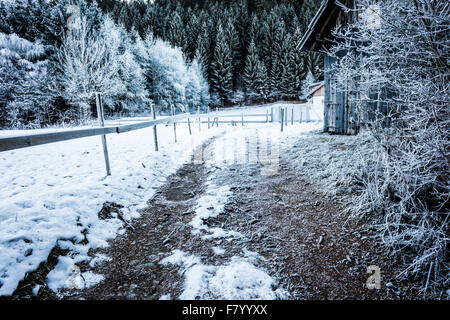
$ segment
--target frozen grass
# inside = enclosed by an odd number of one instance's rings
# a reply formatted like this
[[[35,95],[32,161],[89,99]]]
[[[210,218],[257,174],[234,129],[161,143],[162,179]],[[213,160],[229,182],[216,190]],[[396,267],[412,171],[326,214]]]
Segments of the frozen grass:
[[[420,163],[419,159],[409,161],[397,162],[397,168],[392,161],[387,161],[387,155],[384,149],[379,147],[370,131],[364,131],[356,136],[346,136],[323,134],[316,132],[304,134],[300,137],[292,138],[298,140],[293,149],[285,151],[295,153],[299,175],[321,187],[327,197],[341,202],[346,211],[353,217],[361,220],[379,242],[385,245],[390,255],[405,267],[397,276],[402,279],[419,275],[423,280],[424,297],[428,288],[434,289],[427,294],[436,297],[442,297],[450,281],[448,259],[446,255],[446,245],[449,241],[446,216],[431,212],[425,209],[417,211],[409,204],[431,180],[427,180],[429,168],[414,168],[415,164]],[[292,144],[288,139],[285,145]],[[424,184],[420,185],[421,180]]]

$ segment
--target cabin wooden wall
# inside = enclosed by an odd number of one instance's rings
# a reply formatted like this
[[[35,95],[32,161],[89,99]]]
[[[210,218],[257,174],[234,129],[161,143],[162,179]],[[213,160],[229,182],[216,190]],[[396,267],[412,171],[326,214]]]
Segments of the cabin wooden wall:
[[[332,66],[336,59],[326,54],[324,64],[325,97],[324,116],[324,131],[343,134],[347,132],[348,123],[347,102],[347,94],[346,89],[339,85],[333,76],[334,72],[333,71]]]

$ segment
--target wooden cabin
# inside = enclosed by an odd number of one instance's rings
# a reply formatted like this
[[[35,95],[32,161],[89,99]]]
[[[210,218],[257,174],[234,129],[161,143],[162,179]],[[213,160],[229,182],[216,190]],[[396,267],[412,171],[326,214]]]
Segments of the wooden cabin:
[[[308,109],[310,117],[310,120],[319,121],[323,121],[324,113],[324,100],[325,88],[323,80],[322,82],[315,83],[309,86],[309,91],[306,95],[299,97],[301,101],[308,105]]]
[[[334,0],[324,0],[316,15],[311,22],[300,44],[300,50],[307,50],[324,53],[324,82],[325,86],[324,101],[324,131],[342,134],[354,134],[358,132],[360,124],[359,118],[355,114],[355,108],[349,105],[348,98],[349,92],[338,87],[338,83],[333,76],[332,66],[336,59],[326,54],[326,50],[332,46],[333,40],[332,30],[337,26],[344,26],[356,18],[354,15],[345,13],[342,7]],[[354,6],[354,0],[340,0],[340,3],[350,8]]]

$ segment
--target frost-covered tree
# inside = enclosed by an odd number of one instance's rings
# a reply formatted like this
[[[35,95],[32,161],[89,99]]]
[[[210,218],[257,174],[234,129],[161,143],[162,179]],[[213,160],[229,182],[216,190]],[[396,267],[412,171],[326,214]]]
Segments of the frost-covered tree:
[[[311,86],[315,83],[315,79],[313,73],[309,69],[306,77],[302,84],[302,88],[301,93],[303,97],[306,97],[309,93],[311,90]]]
[[[424,289],[437,286],[447,288],[450,281],[448,256],[450,195],[450,111],[449,104],[450,98],[449,43],[450,7],[446,1],[414,0],[388,0],[376,2],[369,0],[358,0],[356,4],[357,20],[341,31],[336,30],[335,34],[339,42],[330,52],[339,60],[334,66],[337,71],[336,75],[340,88],[351,87],[352,94],[349,98],[349,105],[353,106],[357,118],[351,120],[361,124],[368,123],[375,145],[374,157],[364,160],[359,200],[351,206],[354,212],[372,221],[385,245],[410,266],[401,274],[424,274]]]
[[[143,68],[139,62],[139,56],[141,53],[144,57],[147,52],[141,52],[136,46],[141,44],[140,36],[133,30],[128,34],[124,28],[117,27],[121,37],[121,43],[118,56],[119,62],[119,73],[120,79],[123,85],[123,90],[114,97],[113,106],[119,109],[117,110],[123,112],[130,114],[144,112],[149,110],[150,101],[148,95],[147,84]]]
[[[167,36],[167,40],[174,46],[179,48],[184,49],[187,47],[187,38],[186,40],[184,25],[182,19],[177,11],[174,11],[172,16],[169,19],[168,24],[168,28],[166,31]]]
[[[263,61],[271,80],[270,95],[272,99],[297,96],[294,92],[289,78],[293,68],[292,59],[300,58],[291,53],[290,44],[286,45],[288,35],[293,36],[298,27],[302,36],[320,4],[320,1],[312,0],[297,1],[293,0],[273,1],[264,1],[260,2],[244,0],[224,1],[196,1],[173,0],[169,1],[155,1],[150,5],[142,5],[140,1],[118,1],[114,15],[118,17],[123,7],[127,7],[127,14],[123,16],[128,19],[127,23],[138,30],[142,36],[142,30],[151,29],[155,37],[168,41],[174,45],[181,48],[188,62],[192,61],[195,57],[202,61],[212,93],[215,89],[214,78],[218,71],[213,64],[219,27],[222,28],[232,56],[232,91],[240,91],[244,90],[242,78],[246,60],[249,43],[253,39],[259,56]],[[317,79],[322,79],[322,56],[312,53],[303,55],[303,64],[308,65]],[[297,92],[299,87],[295,85]]]
[[[228,44],[229,50],[231,54],[232,61],[233,83],[234,89],[238,79],[240,60],[240,43],[238,34],[234,25],[234,19],[229,18],[224,26],[224,32],[227,44]]]
[[[289,65],[287,74],[285,77],[289,89],[287,93],[290,98],[297,98],[302,95],[302,87],[303,81],[305,77],[305,64],[304,53],[298,49],[302,38],[302,35],[300,27],[297,27],[291,40],[290,58],[288,62]]]
[[[57,83],[57,87],[50,94],[53,100],[47,103],[54,111],[43,123],[58,121],[57,114],[64,114],[64,118],[70,117],[71,112],[79,118],[88,118],[95,105],[92,93],[99,86],[100,78],[93,80],[95,74],[117,65],[117,73],[111,73],[110,87],[101,85],[104,89],[105,110],[109,113],[122,112],[132,113],[144,111],[147,104],[146,91],[153,97],[164,97],[152,89],[164,77],[175,78],[174,82],[166,87],[170,93],[163,99],[156,98],[164,105],[175,101],[180,106],[186,102],[189,81],[181,80],[167,72],[151,72],[159,68],[152,61],[144,41],[136,37],[136,33],[143,39],[147,33],[153,33],[154,37],[168,41],[181,49],[186,70],[195,58],[201,65],[211,91],[212,101],[223,103],[233,97],[238,97],[245,88],[242,79],[250,40],[254,39],[256,52],[263,61],[261,68],[267,67],[267,72],[272,80],[272,86],[267,86],[273,93],[271,98],[279,98],[281,93],[285,96],[290,89],[292,64],[292,54],[279,54],[287,48],[279,36],[291,34],[298,23],[304,29],[304,22],[310,19],[313,0],[297,1],[289,0],[278,3],[274,1],[255,2],[245,0],[227,1],[189,1],[177,0],[148,2],[144,0],[130,1],[113,0],[103,1],[79,0],[10,0],[0,2],[0,32],[16,35],[33,43],[42,44],[44,52],[39,61],[47,61],[47,83]],[[68,19],[75,13],[67,9],[72,5],[78,7],[81,17],[87,21],[89,38],[98,38],[98,44],[105,44],[103,48],[94,44],[93,40],[76,40],[77,34],[67,28]],[[96,59],[97,54],[114,55],[117,62],[105,68],[105,63],[97,61],[98,68],[88,64]],[[115,24],[110,24],[111,32],[105,32],[104,18],[107,14],[114,18]],[[73,41],[90,45],[73,45],[71,54],[68,49],[68,37]],[[82,56],[80,52],[92,52],[94,57]],[[63,50],[71,57],[62,62]],[[188,78],[191,71],[179,75]],[[279,33],[279,25],[284,25],[284,31]],[[61,62],[68,63],[69,59],[68,69]],[[29,120],[20,119],[24,124]],[[229,64],[231,58],[231,70]]]
[[[54,91],[54,81],[49,73],[49,62],[45,57],[45,46],[38,42],[34,43],[21,38],[14,34],[8,35],[0,32],[0,126],[15,127],[38,127],[49,122],[54,109],[51,103]]]
[[[265,99],[267,92],[267,71],[264,64],[260,60],[256,51],[256,46],[254,41],[252,40],[248,49],[248,53],[245,66],[243,75],[243,79],[246,89],[246,95],[249,100],[258,99]]]
[[[106,19],[100,31],[92,29],[86,18],[82,17],[80,23],[80,29],[68,30],[64,38],[63,43],[58,53],[58,58],[60,66],[60,73],[59,82],[63,88],[62,95],[67,101],[77,109],[77,116],[80,121],[85,121],[91,117],[91,106],[94,100],[96,91],[102,94],[109,106],[113,103],[111,99],[120,94],[125,90],[118,73],[120,67],[119,58],[120,35],[110,19]]]
[[[182,111],[186,111],[186,87],[189,81],[188,69],[180,48],[173,47],[168,43],[160,39],[150,39],[151,35],[146,41],[148,46],[149,54],[150,66],[149,70],[150,74],[148,76],[151,82],[150,96],[159,106],[163,110],[170,111],[170,104],[173,104]]]
[[[188,67],[188,82],[186,88],[186,102],[189,107],[194,108],[198,106],[207,106],[210,102],[209,86],[204,76],[204,71],[202,65],[195,58]]]
[[[216,39],[216,44],[214,54],[214,59],[212,64],[213,68],[213,76],[212,80],[213,88],[220,98],[222,106],[232,93],[233,85],[233,62],[232,53],[228,44],[225,32],[221,25],[219,27]]]

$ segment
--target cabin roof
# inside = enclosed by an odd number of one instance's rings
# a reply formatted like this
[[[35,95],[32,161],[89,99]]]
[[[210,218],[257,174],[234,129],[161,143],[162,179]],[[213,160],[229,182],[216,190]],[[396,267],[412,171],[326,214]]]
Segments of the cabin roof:
[[[323,84],[323,81],[319,82],[317,82],[310,85],[309,87],[310,89],[314,87],[319,86]]]
[[[316,84],[309,86],[312,87],[314,86],[314,89],[313,89],[306,95],[300,97],[300,100],[307,100],[311,97],[324,86],[324,82],[322,81],[323,82],[314,83]]]
[[[323,0],[321,5],[318,11],[310,23],[301,41],[298,50],[304,50],[319,51],[328,46],[327,44],[332,37],[331,31],[334,29],[338,17],[343,5],[339,2],[338,4],[335,0]],[[340,1],[346,3],[346,2],[347,1]]]

